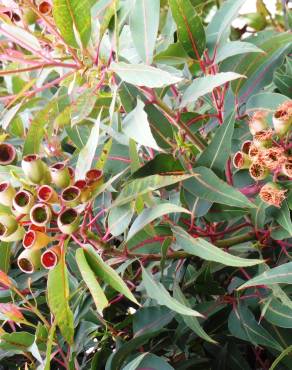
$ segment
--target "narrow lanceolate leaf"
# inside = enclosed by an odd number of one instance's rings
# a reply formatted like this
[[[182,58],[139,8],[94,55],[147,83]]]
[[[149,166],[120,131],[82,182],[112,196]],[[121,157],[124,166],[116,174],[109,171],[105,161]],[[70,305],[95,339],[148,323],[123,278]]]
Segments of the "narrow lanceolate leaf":
[[[173,298],[161,283],[155,281],[150,273],[146,269],[142,268],[142,277],[143,283],[149,297],[157,301],[159,304],[167,307],[173,311],[183,315],[192,316],[203,317],[200,313],[186,306]]]
[[[10,267],[10,259],[11,255],[12,243],[5,242],[1,241],[0,244],[1,257],[0,262],[0,270],[5,272],[6,273],[9,271]]]
[[[239,287],[238,290],[244,289],[248,287],[260,285],[265,285],[269,286],[269,285],[281,283],[288,284],[292,284],[292,262],[289,262],[271,269],[270,269],[248,281]]]
[[[211,202],[215,202],[220,204],[224,204],[235,207],[246,208],[254,208],[255,206],[241,193],[233,187],[229,185],[216,176],[213,171],[208,168],[203,167],[199,167],[194,169],[194,177],[193,177],[183,182],[183,187],[192,194],[200,198],[206,199]]]
[[[79,39],[85,48],[90,38],[91,28],[91,21],[90,4],[89,0],[85,0],[81,1],[77,0],[53,0],[53,15],[55,22],[61,33],[64,39],[70,46],[75,47],[79,47]]]
[[[226,162],[230,154],[231,150],[231,144],[234,130],[235,116],[235,111],[225,119],[225,120],[222,126],[218,128],[212,141],[204,151],[199,158],[196,165],[207,167],[213,170],[219,174],[225,170]]]
[[[160,0],[136,0],[134,4],[130,18],[130,28],[133,41],[136,49],[143,62],[147,64],[151,64],[153,59],[153,52],[155,45],[159,24],[160,4]]]
[[[180,82],[182,79],[169,73],[169,72],[150,66],[143,64],[129,64],[122,62],[117,63],[112,63],[110,68],[114,72],[124,81],[137,86],[145,86],[151,88],[157,88],[166,86]]]
[[[268,306],[264,316],[266,320],[275,325],[284,328],[292,328],[292,309],[288,307],[276,299],[272,299]]]
[[[197,318],[195,317],[183,315],[183,319],[186,325],[195,332],[198,336],[207,341],[211,343],[218,343],[210,337],[204,330],[201,326]],[[178,284],[174,284],[174,290],[173,288],[174,298],[176,299],[181,303],[188,307],[189,307],[189,304],[187,300],[183,294]]]
[[[4,23],[2,23],[0,27],[0,34],[4,34],[4,35],[12,40],[17,43],[21,41],[21,46],[26,49],[33,52],[38,52],[42,50],[42,46],[40,44],[38,39],[33,35],[22,28],[10,24]]]
[[[122,205],[127,203],[132,200],[137,198],[140,195],[146,194],[148,192],[154,191],[160,188],[168,186],[185,180],[191,177],[193,175],[177,175],[179,176],[172,175],[168,175],[164,176],[160,175],[153,175],[142,178],[136,179],[132,181],[123,188],[121,192],[112,205],[112,207]]]
[[[181,107],[185,107],[188,103],[194,103],[199,97],[203,96],[208,93],[212,93],[213,89],[224,84],[228,82],[239,78],[243,78],[244,76],[237,73],[231,72],[224,72],[214,75],[210,75],[195,79],[192,83],[186,90],[183,95],[182,101],[181,103]]]
[[[169,0],[169,2],[173,17],[177,25],[178,35],[179,40],[183,46],[186,51],[188,55],[194,59],[199,60],[205,48],[205,42],[206,44],[204,27],[200,18],[197,14],[194,8],[189,0]]]
[[[130,138],[134,140],[139,144],[158,150],[160,149],[155,140],[152,134],[148,120],[147,114],[144,110],[144,104],[139,98],[137,101],[137,105],[134,110],[129,113],[123,121],[123,132]]]
[[[238,304],[237,309],[232,311],[229,317],[228,323],[228,327],[232,335],[243,340],[250,342],[254,345],[260,345],[269,347],[281,351],[282,347],[263,326],[259,325],[251,311],[243,304]]]
[[[85,256],[88,263],[94,274],[100,278],[114,289],[126,297],[133,302],[139,304],[134,296],[126,284],[114,269],[113,269],[105,262],[102,259],[90,245],[87,245],[85,249]]]
[[[117,236],[123,233],[128,227],[130,223],[134,213],[134,206],[133,202],[131,202],[121,206],[112,208],[109,213],[108,220],[108,227],[110,232],[113,236]]]
[[[219,49],[216,55],[215,59],[215,63],[219,63],[228,58],[237,55],[241,54],[254,53],[264,53],[262,50],[255,45],[247,42],[239,41],[234,41],[232,42],[224,43]]]
[[[100,111],[99,115],[91,131],[90,135],[86,144],[81,150],[79,154],[76,166],[75,175],[75,179],[80,179],[84,178],[85,174],[91,167],[95,154],[98,143],[100,123],[100,119],[102,111]]]
[[[108,301],[101,287],[97,281],[96,277],[94,273],[91,269],[87,261],[85,256],[85,252],[81,248],[76,251],[76,261],[81,274],[83,279],[87,286],[92,296],[98,312],[101,316],[104,308],[108,306]]]
[[[215,14],[209,24],[206,31],[207,41],[207,46],[212,49],[217,45],[217,46],[227,40],[230,32],[230,26],[242,6],[247,0],[229,0],[224,2],[220,8]]]
[[[128,234],[127,240],[129,240],[147,225],[156,219],[166,214],[173,213],[178,213],[182,212],[185,213],[189,213],[191,212],[182,207],[169,203],[164,203],[166,204],[161,204],[157,205],[152,208],[144,209],[142,213],[136,218],[131,227]]]
[[[281,206],[281,208],[277,214],[277,215],[275,218],[278,224],[283,227],[283,228],[289,232],[290,236],[292,236],[292,225],[290,212],[287,201],[284,201]]]
[[[62,253],[60,260],[56,267],[49,272],[48,277],[48,283],[47,287],[48,301],[49,306],[52,313],[55,317],[55,320],[63,336],[68,343],[73,343],[74,328],[73,315],[69,305],[69,291],[68,274],[65,259],[65,255],[66,254]]]
[[[176,226],[172,228],[176,239],[176,243],[178,247],[191,254],[199,257],[205,260],[210,261],[217,262],[228,266],[241,267],[251,266],[259,264],[264,262],[263,260],[255,259],[247,259],[232,255],[215,246],[207,241],[201,238],[194,238],[181,228]]]

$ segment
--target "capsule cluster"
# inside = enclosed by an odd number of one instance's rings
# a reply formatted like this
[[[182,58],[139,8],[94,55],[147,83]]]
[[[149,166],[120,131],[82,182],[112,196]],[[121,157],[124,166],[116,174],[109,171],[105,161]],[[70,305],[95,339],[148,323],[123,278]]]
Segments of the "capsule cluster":
[[[23,250],[18,257],[17,262],[20,269],[26,273],[31,273],[42,266],[48,269],[55,268],[60,255],[60,240],[66,236],[77,232],[80,226],[84,205],[90,201],[96,189],[102,184],[103,178],[102,171],[95,169],[88,170],[84,179],[75,181],[74,169],[63,162],[59,162],[49,166],[36,154],[32,154],[23,157],[21,163],[24,176],[21,187],[14,188],[8,181],[0,183],[0,202],[2,209],[0,216],[0,240],[6,242],[22,241]],[[17,159],[16,151],[11,144],[3,143],[0,146],[0,165],[6,165],[15,163]]]
[[[272,116],[273,128],[270,127],[267,119],[268,111],[256,111],[249,122],[249,128],[254,140],[246,141],[242,144],[240,151],[236,152],[233,158],[234,167],[238,169],[248,169],[250,175],[255,181],[259,181],[267,179],[269,175],[273,175],[273,181],[264,184],[259,193],[262,200],[270,205],[280,207],[282,202],[285,198],[286,190],[281,188],[277,181],[278,177],[281,176],[292,178],[292,161],[291,150],[289,142],[289,137],[291,133],[292,119],[292,101],[286,101],[278,107]]]

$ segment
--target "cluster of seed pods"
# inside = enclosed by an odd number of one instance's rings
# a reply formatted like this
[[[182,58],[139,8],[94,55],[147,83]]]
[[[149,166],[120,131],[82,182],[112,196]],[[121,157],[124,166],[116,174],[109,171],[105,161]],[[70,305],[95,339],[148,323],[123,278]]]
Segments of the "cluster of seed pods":
[[[1,207],[0,220],[0,240],[4,242],[13,242],[22,241],[23,249],[19,255],[17,261],[19,268],[26,273],[32,273],[42,266],[47,269],[51,269],[55,267],[60,256],[60,240],[64,240],[66,236],[77,232],[80,226],[84,205],[90,201],[96,189],[102,184],[103,178],[102,171],[95,169],[88,170],[84,179],[75,181],[74,169],[61,162],[48,166],[38,155],[32,154],[23,157],[21,162],[24,178],[21,187],[15,188],[7,181],[0,183],[0,203]],[[4,143],[0,145],[0,165],[16,164],[17,156],[15,149],[11,144]]]
[[[273,128],[269,126],[267,117],[269,112],[260,110],[255,112],[249,123],[249,128],[253,137],[253,141],[245,141],[242,145],[241,150],[234,154],[233,165],[238,169],[248,169],[251,177],[256,181],[266,180],[272,174],[272,180],[264,184],[261,189],[259,194],[262,200],[270,205],[280,207],[282,202],[285,198],[286,189],[282,189],[277,182],[278,176],[292,179],[292,163],[291,148],[289,142],[289,136],[291,135],[292,117],[292,101],[286,101],[278,107],[272,116]]]

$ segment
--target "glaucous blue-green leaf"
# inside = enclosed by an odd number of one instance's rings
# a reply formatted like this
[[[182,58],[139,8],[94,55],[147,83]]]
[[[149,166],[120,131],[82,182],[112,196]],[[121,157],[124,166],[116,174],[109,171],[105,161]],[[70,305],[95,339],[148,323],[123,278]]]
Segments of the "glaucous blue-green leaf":
[[[189,56],[186,52],[181,43],[177,42],[177,43],[172,44],[166,49],[155,55],[154,60],[155,62],[163,64],[172,65],[174,66],[183,64],[191,60]]]
[[[160,0],[135,0],[133,8],[131,12],[130,19],[130,28],[133,41],[136,49],[143,62],[147,64],[151,64],[153,59],[153,53],[157,37],[158,29],[159,25],[160,7]]]
[[[207,147],[204,151],[200,156],[196,164],[200,166],[208,167],[218,174],[224,172],[226,166],[226,162],[231,152],[231,146],[234,129],[235,117],[235,111],[225,118],[224,122],[216,131],[211,143]]]
[[[281,204],[281,208],[276,212],[275,217],[276,222],[286,230],[290,235],[292,238],[292,227],[291,216],[287,201],[286,200]]]
[[[139,362],[139,366],[134,368],[133,367],[129,368],[128,369],[128,365],[122,369],[125,370],[136,370],[140,369],[140,370],[144,369],[144,370],[148,369],[148,370],[152,369],[167,370],[174,370],[174,368],[165,360],[161,357],[158,357],[158,356],[151,353],[145,353],[143,357],[139,356],[140,361]]]
[[[266,209],[268,208],[268,204],[262,201],[258,195],[254,201],[257,206],[258,207],[250,210],[251,215],[251,219],[253,224],[254,225],[256,230],[264,228],[264,227],[266,220]]]
[[[169,0],[169,3],[173,17],[177,25],[178,37],[180,42],[189,56],[194,59],[199,60],[205,48],[205,33],[204,28],[202,22],[195,9],[189,0]]]
[[[291,89],[292,83],[292,58],[287,57],[282,66],[275,70],[274,75],[273,82],[277,87],[278,90],[283,94],[292,99],[292,93]]]
[[[108,306],[108,301],[101,287],[97,281],[96,277],[94,273],[91,269],[86,259],[84,250],[80,248],[76,251],[76,261],[81,274],[83,279],[87,286],[91,294],[98,312],[102,316],[103,309]]]
[[[247,102],[246,107],[246,112],[249,113],[259,110],[266,110],[271,112],[276,109],[277,109],[280,104],[287,100],[287,97],[278,93],[268,92],[263,92],[265,93],[260,93],[253,95],[251,95]]]
[[[194,80],[184,93],[182,98],[181,107],[185,107],[187,104],[196,102],[197,99],[204,95],[213,91],[213,89],[224,84],[233,80],[238,79],[244,77],[244,76],[237,73],[231,72],[222,72],[214,75],[210,75],[198,78]]]
[[[168,86],[177,83],[181,81],[182,79],[164,70],[143,64],[129,64],[122,62],[117,63],[111,63],[110,69],[114,72],[124,81],[128,83],[132,84],[136,86],[145,86],[151,88],[156,88]]]
[[[270,303],[269,303],[264,316],[266,320],[272,324],[283,328],[287,328],[291,329],[292,327],[292,309],[288,307],[278,300],[276,299],[272,299]]]
[[[208,168],[204,167],[199,167],[194,169],[193,177],[188,179],[184,181],[183,186],[186,190],[195,196],[199,197],[211,202],[215,202],[221,204],[225,204],[231,206],[245,208],[252,208],[257,207],[252,203],[241,193],[233,187],[229,185],[218,177],[217,177],[213,171]]]
[[[251,279],[239,287],[238,290],[240,290],[244,289],[248,287],[260,285],[266,285],[268,286],[274,284],[278,284],[282,283],[287,284],[292,284],[292,262],[288,262],[281,265],[268,270]]]
[[[173,229],[174,235],[176,239],[176,243],[178,247],[191,254],[199,257],[205,260],[210,261],[217,262],[229,266],[240,267],[251,266],[263,263],[263,260],[255,259],[249,259],[238,257],[226,252],[207,241],[201,238],[194,238],[181,228],[175,225],[172,229]]]
[[[175,299],[169,293],[162,284],[154,280],[153,276],[149,273],[146,269],[142,268],[142,280],[148,296],[153,299],[159,304],[167,307],[171,310],[183,315],[192,316],[203,317],[200,313],[186,306]]]
[[[215,61],[213,62],[217,63],[217,64],[230,57],[241,54],[254,53],[263,53],[263,51],[255,45],[251,43],[240,41],[234,41],[232,42],[227,42],[222,45],[219,49],[216,54]]]
[[[108,226],[109,230],[112,235],[117,236],[123,233],[128,227],[130,223],[134,213],[134,205],[132,201],[128,203],[121,206],[112,208],[109,213],[108,220]]]
[[[56,24],[60,32],[64,39],[71,47],[76,47],[80,46],[80,41],[82,45],[85,48],[90,38],[91,30],[91,24],[90,1],[88,0],[78,1],[80,0],[53,0],[53,16]]]
[[[232,335],[243,340],[250,342],[254,345],[260,345],[275,349],[278,351],[282,351],[283,348],[281,346],[264,327],[257,322],[252,312],[243,304],[239,304],[236,309],[236,311],[232,310],[228,320],[228,328]]]
[[[166,203],[164,204],[158,204],[151,208],[147,208],[143,210],[135,220],[131,226],[127,237],[127,240],[129,240],[137,233],[141,230],[147,225],[156,219],[166,214],[183,212],[184,213],[190,213],[188,210],[182,207],[170,203]]]
[[[123,121],[123,132],[130,138],[134,140],[139,144],[158,150],[160,149],[155,140],[153,136],[151,131],[150,126],[146,112],[144,110],[144,103],[138,98],[137,104],[133,111],[128,114]]]

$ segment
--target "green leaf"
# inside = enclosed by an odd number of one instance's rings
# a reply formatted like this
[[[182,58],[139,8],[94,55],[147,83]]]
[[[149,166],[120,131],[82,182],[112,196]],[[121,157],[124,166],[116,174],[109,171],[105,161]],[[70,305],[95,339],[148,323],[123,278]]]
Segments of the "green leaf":
[[[134,213],[134,204],[130,202],[121,206],[112,208],[109,213],[108,220],[108,226],[109,230],[112,235],[117,236],[123,233],[128,227],[130,223]]]
[[[78,0],[53,0],[53,15],[55,22],[61,33],[64,39],[70,46],[74,47],[78,47],[80,39],[82,46],[86,47],[90,37],[91,31],[91,23],[90,2],[87,0],[80,1]]]
[[[116,73],[122,80],[128,83],[138,86],[145,86],[151,88],[157,88],[166,86],[174,84],[180,82],[182,79],[179,77],[175,76],[164,70],[150,66],[142,64],[129,64],[122,62],[117,63],[112,63],[110,67],[112,71]]]
[[[139,365],[140,366],[132,369],[135,370],[152,370],[156,369],[163,370],[174,370],[174,368],[167,363],[162,357],[159,357],[151,353],[146,353],[140,361]],[[129,370],[128,365],[121,370]]]
[[[276,216],[275,218],[276,222],[286,230],[287,230],[291,237],[292,235],[292,225],[290,211],[287,201],[286,200],[282,203],[281,208],[276,214]]]
[[[130,18],[130,28],[133,41],[136,49],[143,62],[147,64],[151,64],[153,59],[153,51],[155,46],[158,30],[159,25],[160,5],[160,0],[136,0],[133,7]]]
[[[208,25],[206,32],[207,40],[207,45],[209,49],[214,48],[216,44],[218,46],[226,41],[230,33],[230,27],[232,23],[236,17],[240,9],[244,4],[247,0],[229,0],[224,2],[217,12],[214,14],[212,19]]]
[[[195,317],[182,315],[183,319],[186,325],[192,330],[200,337],[205,340],[211,343],[218,343],[210,337],[204,330],[201,326],[197,318]],[[185,306],[190,307],[190,306],[187,300],[183,294],[178,284],[176,283],[175,282],[173,292],[175,300],[176,299]]]
[[[271,335],[271,334],[260,325],[258,323],[250,310],[243,304],[239,304],[236,311],[232,311],[229,317],[228,323],[228,327],[232,335],[236,337],[250,342],[254,345],[260,345],[275,349],[282,352],[282,348],[280,345]]]
[[[81,150],[79,154],[76,166],[75,172],[75,176],[76,180],[84,178],[86,173],[91,167],[95,154],[98,143],[99,135],[100,123],[100,119],[102,111],[100,111],[99,115],[91,130],[88,140],[86,144]]]
[[[261,93],[257,94],[251,96],[247,102],[246,108],[246,112],[248,113],[253,112],[257,110],[262,110],[273,111],[278,108],[278,106],[285,102],[287,99],[287,97],[278,93],[266,92],[265,93]]]
[[[223,181],[218,177],[210,169],[203,167],[197,167],[192,174],[195,176],[183,182],[183,187],[187,190],[192,194],[198,197],[209,201],[236,207],[247,208],[251,208],[255,207],[245,196],[234,188]]]
[[[177,25],[178,35],[179,40],[182,45],[189,56],[194,59],[198,60],[204,51],[206,42],[205,37],[205,32],[200,18],[197,14],[194,7],[192,5],[189,0],[169,0],[169,2],[173,17]]]
[[[119,195],[115,200],[112,205],[112,207],[119,206],[127,203],[139,196],[158,189],[164,187],[174,184],[178,182],[183,181],[191,177],[191,175],[181,175],[177,176],[171,175],[164,176],[158,175],[154,175],[143,178],[136,179],[127,184],[122,190]]]
[[[98,313],[102,316],[103,309],[108,306],[108,301],[102,289],[96,279],[95,275],[91,269],[88,263],[83,249],[79,248],[76,252],[76,261],[81,274],[83,279],[87,286],[92,296],[96,306]]]
[[[149,297],[157,301],[161,305],[165,306],[174,311],[180,314],[190,316],[194,316],[203,317],[200,313],[186,306],[170,296],[169,292],[167,291],[161,283],[155,281],[151,275],[147,271],[147,270],[142,267],[142,277],[143,283]]]
[[[222,72],[215,75],[210,75],[198,78],[195,79],[189,87],[185,91],[182,98],[181,107],[185,107],[187,104],[196,102],[197,99],[204,95],[213,91],[213,89],[233,80],[238,79],[244,77],[243,75],[237,73],[231,72]]]
[[[47,287],[48,301],[49,306],[52,313],[55,317],[56,322],[64,338],[69,344],[73,343],[74,328],[73,315],[69,305],[69,293],[68,274],[66,265],[64,251],[61,256],[60,260],[55,268],[49,271]]]
[[[42,50],[42,46],[40,44],[38,40],[34,35],[27,31],[22,28],[15,26],[11,24],[3,23],[1,23],[0,29],[0,33],[4,33],[7,37],[11,38],[17,42],[17,41],[21,41],[21,46],[30,51],[34,50],[35,51],[40,51]]]
[[[130,138],[134,140],[139,144],[158,150],[160,149],[155,140],[150,129],[150,124],[149,124],[146,112],[144,110],[144,104],[139,98],[137,101],[137,105],[134,110],[127,115],[123,121],[123,132]]]
[[[255,45],[251,43],[240,41],[235,41],[231,42],[227,42],[222,45],[219,49],[216,55],[214,63],[216,63],[217,64],[230,57],[241,54],[254,53],[263,53],[263,51]]]
[[[130,229],[127,237],[127,241],[129,240],[147,225],[156,219],[166,214],[173,213],[181,212],[186,213],[190,213],[188,210],[182,207],[169,203],[163,203],[165,204],[160,204],[156,205],[152,208],[144,209],[142,213],[136,218],[132,225]]]
[[[191,60],[190,58],[181,44],[181,43],[177,42],[177,43],[169,45],[169,47],[165,50],[155,55],[154,60],[155,62],[164,64],[172,66],[175,66],[180,65],[186,63]]]
[[[284,349],[281,353],[275,360],[271,365],[269,369],[270,370],[272,370],[276,369],[277,365],[281,362],[283,358],[287,356],[292,350],[292,345],[288,346],[285,350]]]
[[[71,126],[73,127],[77,124],[81,122],[89,116],[93,109],[95,105],[97,98],[96,94],[90,89],[86,89],[84,93],[79,96],[72,104],[69,108],[70,108],[71,122]]]
[[[135,303],[139,305],[139,304],[134,296],[123,280],[121,278],[114,269],[113,269],[105,262],[102,259],[90,245],[86,245],[85,252],[86,259],[90,267],[95,274],[95,275],[99,277],[117,291],[122,294],[130,300]]]
[[[268,204],[262,201],[258,195],[254,202],[257,206],[257,208],[256,209],[252,209],[250,210],[251,214],[251,218],[252,222],[256,229],[256,230],[264,228],[264,227],[266,220],[266,210],[268,206]]]
[[[139,366],[144,358],[144,357],[148,355],[147,351],[146,353],[143,353],[130,362],[125,366],[124,366],[122,370],[137,370]]]
[[[223,124],[216,131],[212,141],[207,147],[201,155],[196,163],[199,166],[203,166],[213,170],[219,174],[224,172],[226,166],[226,162],[231,152],[231,146],[234,129],[235,114],[234,112],[225,119]]]
[[[292,284],[292,262],[289,262],[273,268],[268,270],[261,274],[251,279],[242,285],[238,288],[236,289],[241,290],[250,287],[260,285],[266,285],[268,286],[274,284],[283,283],[288,284]]]
[[[54,338],[56,329],[56,323],[54,320],[54,322],[51,326],[49,332],[49,334],[47,342],[46,356],[44,370],[50,370],[51,359],[51,355]]]
[[[1,255],[0,264],[0,270],[6,272],[7,274],[10,268],[10,260],[12,247],[12,243],[5,242],[1,241],[0,244],[0,251]]]
[[[33,345],[35,339],[34,335],[24,331],[21,332],[7,333],[1,335],[1,339],[0,346],[1,349],[12,350],[14,349],[22,351],[26,351],[30,348],[29,347]]]
[[[241,267],[245,267],[260,264],[264,262],[264,260],[254,259],[247,259],[232,255],[215,246],[207,241],[201,238],[194,238],[181,228],[174,225],[173,230],[176,241],[176,245],[188,253],[201,258],[208,261],[218,262],[227,266]]]
[[[267,321],[274,325],[284,328],[292,328],[292,309],[288,307],[276,299],[272,299],[268,306],[264,316]]]

